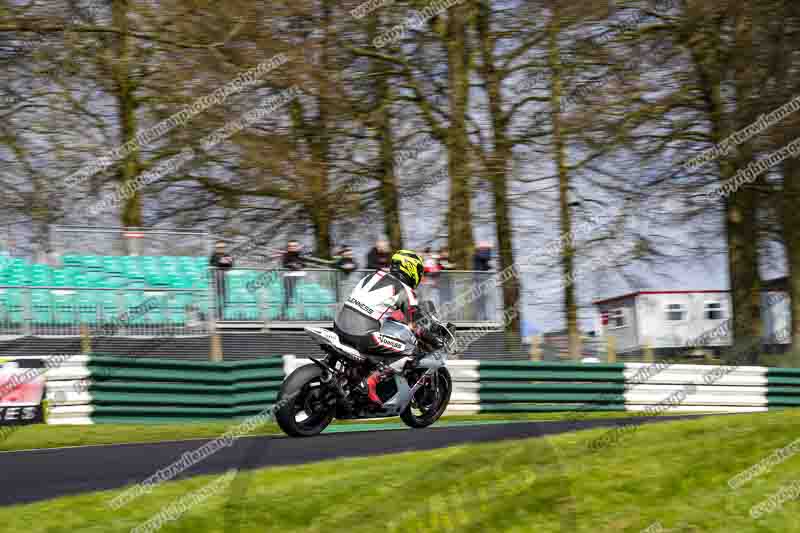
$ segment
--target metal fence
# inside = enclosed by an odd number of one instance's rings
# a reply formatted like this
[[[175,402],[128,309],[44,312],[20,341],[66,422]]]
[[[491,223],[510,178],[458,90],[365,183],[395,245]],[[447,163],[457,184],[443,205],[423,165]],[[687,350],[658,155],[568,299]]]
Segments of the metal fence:
[[[347,297],[359,280],[373,271],[362,270],[350,273],[329,269],[311,269],[296,271],[261,268],[214,269],[191,264],[179,265],[176,272],[150,271],[147,264],[130,263],[117,275],[114,265],[79,265],[57,269],[47,266],[27,265],[25,274],[18,278],[10,273],[0,280],[0,335],[75,336],[87,331],[94,336],[177,336],[206,335],[216,327],[217,322],[261,323],[265,326],[306,322],[331,322]],[[496,286],[480,292],[472,290],[488,279],[494,273],[449,271],[428,278],[418,289],[419,300],[432,300],[442,312],[443,319],[462,325],[500,323],[502,299]]]
[[[65,256],[209,256],[212,248],[212,236],[206,232],[189,230],[122,227],[96,227],[53,225],[50,229],[50,250],[56,261]]]
[[[300,271],[260,268],[233,268],[214,271],[214,293],[218,304],[217,313],[223,321],[293,322],[306,321],[331,321],[359,280],[374,271],[361,270],[350,273],[327,269],[308,269]],[[487,290],[473,290],[493,276],[494,272],[445,271],[426,277],[417,292],[420,300],[432,300],[441,311],[443,319],[457,323],[481,322],[500,322],[502,314],[502,298],[499,288],[492,286]]]
[[[209,289],[139,288],[109,288],[46,286],[18,286],[0,285],[0,334],[8,336],[28,335],[43,336],[76,336],[85,331],[94,336],[178,336],[207,335],[210,331],[213,307]]]

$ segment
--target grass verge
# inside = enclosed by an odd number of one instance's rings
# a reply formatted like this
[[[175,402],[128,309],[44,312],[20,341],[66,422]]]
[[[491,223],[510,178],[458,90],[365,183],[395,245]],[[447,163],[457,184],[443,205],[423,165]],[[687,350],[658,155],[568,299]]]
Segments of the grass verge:
[[[403,453],[376,458],[345,459],[306,465],[240,472],[229,484],[163,525],[162,532],[260,533],[264,531],[436,531],[637,532],[648,531],[681,532],[800,532],[800,501],[792,501],[757,520],[750,517],[750,508],[800,477],[800,457],[793,456],[734,491],[728,485],[728,480],[799,438],[800,410],[789,411],[717,417],[650,425],[628,434],[613,446],[598,452],[589,452],[586,443],[608,430],[600,429],[545,438],[461,446],[432,451]],[[129,531],[169,510],[170,503],[194,496],[222,476],[206,476],[162,485],[116,512],[105,505],[118,491],[73,496],[45,502],[0,509],[0,521],[8,531],[45,532],[102,532]]]

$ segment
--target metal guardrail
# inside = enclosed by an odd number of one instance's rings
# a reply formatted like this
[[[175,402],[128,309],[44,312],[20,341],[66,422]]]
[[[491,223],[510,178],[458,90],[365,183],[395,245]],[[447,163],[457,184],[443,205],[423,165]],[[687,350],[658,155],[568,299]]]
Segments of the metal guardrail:
[[[78,336],[84,327],[94,336],[162,336],[207,335],[210,330],[213,305],[210,298],[211,292],[207,289],[145,288],[105,288],[46,286],[18,286],[0,285],[0,335]]]
[[[203,335],[213,331],[219,321],[271,327],[310,322],[330,323],[358,281],[373,271],[361,270],[348,274],[334,269],[309,269],[298,271],[256,268],[208,269],[201,279],[186,280],[186,288],[153,285],[145,279],[112,287],[36,284],[0,285],[0,335],[74,336],[86,331],[97,336],[160,336]],[[442,310],[443,319],[462,325],[499,323],[501,314],[501,295],[497,286],[478,294],[473,290],[492,276],[494,272],[446,271],[428,277],[417,290],[420,300],[431,300]],[[460,299],[465,304],[442,307]]]
[[[330,321],[334,316],[360,279],[374,271],[358,270],[348,274],[339,270],[323,269],[307,269],[300,271],[262,268],[234,268],[215,271],[213,276],[215,297],[220,304],[216,310],[223,321],[295,322]],[[445,320],[457,323],[498,323],[502,315],[502,296],[498,286],[473,295],[473,290],[492,277],[495,272],[444,271],[426,277],[416,292],[420,300],[430,300],[434,302]],[[466,303],[447,306],[460,300]]]

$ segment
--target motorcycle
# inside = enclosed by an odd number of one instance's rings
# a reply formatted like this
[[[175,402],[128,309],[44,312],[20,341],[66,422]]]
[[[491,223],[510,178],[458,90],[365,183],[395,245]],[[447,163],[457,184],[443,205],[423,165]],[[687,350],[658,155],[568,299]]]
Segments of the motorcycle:
[[[406,425],[413,428],[425,428],[436,422],[447,408],[453,388],[451,376],[446,366],[447,357],[455,347],[455,327],[438,319],[433,303],[425,302],[422,306],[425,318],[431,322],[431,330],[444,346],[438,349],[416,337],[406,325],[399,323],[381,330],[381,341],[398,350],[398,357],[384,357],[365,354],[342,342],[335,332],[315,327],[305,327],[305,331],[318,342],[325,356],[321,358],[310,357],[313,363],[296,368],[283,382],[276,402],[275,419],[282,430],[291,437],[306,437],[318,435],[336,418],[341,420],[375,418],[399,416]]]

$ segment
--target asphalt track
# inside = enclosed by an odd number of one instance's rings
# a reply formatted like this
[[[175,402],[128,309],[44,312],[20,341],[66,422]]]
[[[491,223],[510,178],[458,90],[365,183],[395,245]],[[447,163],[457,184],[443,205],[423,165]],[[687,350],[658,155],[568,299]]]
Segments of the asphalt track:
[[[414,430],[370,430],[367,424],[363,431],[335,432],[311,438],[295,439],[279,436],[243,437],[182,472],[176,479],[182,479],[196,475],[221,473],[231,468],[248,469],[307,463],[338,458],[365,456],[440,448],[460,444],[538,437],[585,429],[693,418],[697,415],[543,422],[517,422],[433,427]],[[142,481],[178,459],[183,453],[197,450],[211,439],[137,444],[122,444],[7,452],[0,453],[0,479],[7,490],[0,491],[0,505],[20,504],[86,492],[115,489]]]

